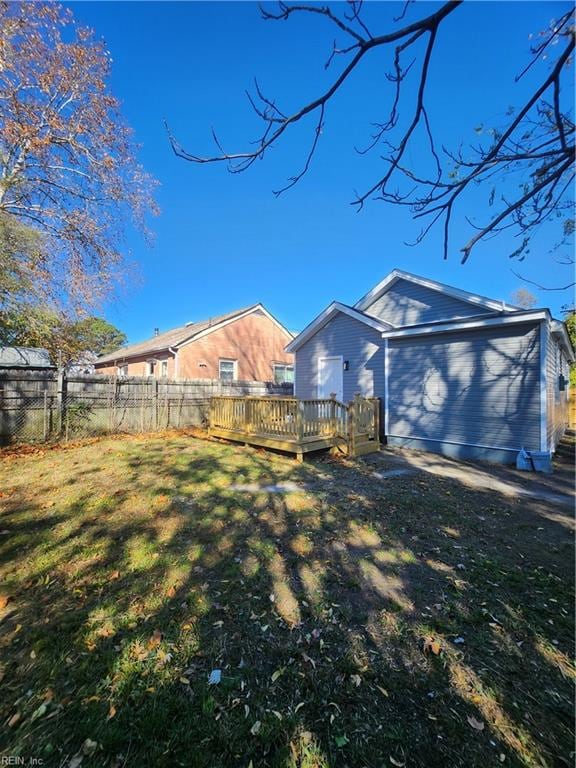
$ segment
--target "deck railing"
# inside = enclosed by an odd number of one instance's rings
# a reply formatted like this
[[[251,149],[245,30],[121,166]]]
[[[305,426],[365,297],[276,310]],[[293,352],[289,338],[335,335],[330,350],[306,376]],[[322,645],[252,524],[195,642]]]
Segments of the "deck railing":
[[[293,398],[269,397],[213,397],[211,401],[210,426],[233,431],[241,431],[251,434],[272,435],[294,440],[325,435],[346,437],[348,422],[348,410],[346,405],[334,399],[300,400]]]
[[[378,400],[374,398],[364,398],[357,395],[351,403],[347,405],[333,398],[303,400],[295,398],[271,397],[212,397],[210,412],[210,427],[250,435],[275,437],[300,442],[319,437],[331,437],[351,441],[358,439],[377,440],[379,428],[378,411]]]

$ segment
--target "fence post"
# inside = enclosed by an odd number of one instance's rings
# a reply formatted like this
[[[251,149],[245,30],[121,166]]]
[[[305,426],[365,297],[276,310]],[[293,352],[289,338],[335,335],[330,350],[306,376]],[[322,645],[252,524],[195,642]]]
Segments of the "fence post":
[[[47,438],[48,431],[47,414],[47,391],[45,388],[43,395],[43,441],[46,442]]]
[[[158,431],[159,427],[158,399],[158,380],[154,378],[153,408],[154,420],[154,431]]]
[[[60,367],[58,370],[57,379],[57,408],[59,416],[59,433],[62,434],[64,428],[65,420],[67,423],[66,413],[67,401],[67,381],[64,367]]]

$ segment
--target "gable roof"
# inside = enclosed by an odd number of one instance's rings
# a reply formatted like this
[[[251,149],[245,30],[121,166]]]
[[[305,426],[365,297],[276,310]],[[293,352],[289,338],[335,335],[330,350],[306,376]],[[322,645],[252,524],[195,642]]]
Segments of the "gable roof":
[[[186,324],[159,334],[144,341],[127,346],[97,358],[96,365],[148,354],[165,350],[171,348],[177,348],[201,336],[206,335],[227,324],[257,311],[262,312],[280,328],[290,338],[294,338],[292,334],[275,318],[270,314],[262,304],[259,303],[211,318]]]
[[[336,314],[340,313],[345,314],[383,333],[393,328],[391,324],[377,318],[368,315],[361,311],[339,302],[333,302],[307,326],[285,347],[286,351],[290,353],[294,352],[299,348],[333,318]]]
[[[399,280],[405,280],[479,307],[496,312],[512,312],[519,311],[519,307],[453,287],[437,281],[426,278],[398,269],[394,269],[385,278],[366,294],[354,305],[355,309],[363,311],[388,290]]]
[[[56,367],[52,364],[48,350],[41,348],[13,347],[0,347],[0,368],[52,368]]]

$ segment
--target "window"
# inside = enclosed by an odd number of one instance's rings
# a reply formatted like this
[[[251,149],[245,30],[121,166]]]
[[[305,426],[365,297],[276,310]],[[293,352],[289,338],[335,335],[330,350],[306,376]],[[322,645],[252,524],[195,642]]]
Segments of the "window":
[[[155,361],[148,361],[147,366],[148,364],[148,375],[151,376],[155,376],[155,365],[156,367]]]
[[[219,362],[219,379],[223,381],[233,381],[237,379],[237,360],[231,360],[221,359]]]
[[[294,369],[293,365],[281,364],[273,364],[274,378],[274,382],[277,384],[292,384],[294,381]]]
[[[165,360],[161,362],[161,376],[163,377],[167,377],[168,375],[168,362],[169,361]]]
[[[128,376],[128,366],[126,363],[125,365],[119,366],[117,372],[118,376],[123,377]]]

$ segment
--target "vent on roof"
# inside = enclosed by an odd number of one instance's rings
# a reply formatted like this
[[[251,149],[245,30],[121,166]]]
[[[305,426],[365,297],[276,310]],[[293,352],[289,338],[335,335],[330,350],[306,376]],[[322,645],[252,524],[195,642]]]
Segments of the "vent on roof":
[[[155,327],[157,328],[154,328],[154,337],[157,337],[159,334],[159,328]]]
[[[207,327],[211,327],[213,323],[213,318],[208,318],[205,322],[207,326]],[[199,321],[191,321],[186,323],[186,327],[192,326],[193,325],[197,325]]]

